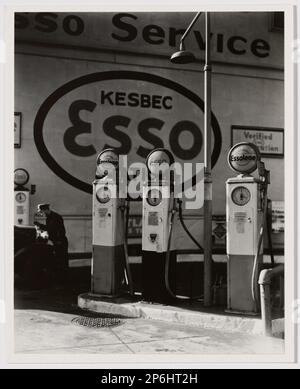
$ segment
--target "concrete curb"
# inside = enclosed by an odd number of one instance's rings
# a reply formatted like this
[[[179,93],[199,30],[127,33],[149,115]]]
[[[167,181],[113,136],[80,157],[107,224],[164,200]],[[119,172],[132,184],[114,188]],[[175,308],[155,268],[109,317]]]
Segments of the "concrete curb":
[[[96,295],[94,295],[89,293],[85,293],[78,296],[78,304],[79,308],[93,312],[111,314],[124,316],[133,318],[137,318],[141,317],[140,309],[134,305],[137,303],[128,303],[127,300],[120,298],[115,299],[111,299],[111,301],[107,301],[107,298],[102,298]]]
[[[130,302],[124,298],[117,298],[109,300],[106,298],[102,298],[92,294],[86,293],[78,296],[78,306],[85,310],[101,313],[120,315],[132,318],[140,318],[172,322],[184,325],[223,330],[229,332],[241,332],[254,335],[263,335],[263,330],[262,323],[259,317],[250,318],[227,314],[219,314],[195,311],[191,311],[185,308],[161,305],[159,304],[155,305],[143,302]],[[278,323],[276,324],[276,332],[279,332]]]

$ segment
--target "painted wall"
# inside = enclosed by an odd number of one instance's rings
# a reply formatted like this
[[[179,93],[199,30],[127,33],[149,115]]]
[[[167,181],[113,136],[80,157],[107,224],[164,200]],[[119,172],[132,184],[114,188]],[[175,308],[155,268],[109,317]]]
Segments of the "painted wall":
[[[69,32],[68,22],[74,31],[81,26],[70,19],[64,23],[69,14],[40,16],[29,14],[18,20],[28,20],[28,26],[16,29],[15,86],[15,111],[22,113],[22,144],[20,149],[15,149],[15,167],[23,167],[29,171],[31,178],[30,183],[38,185],[36,194],[31,197],[31,222],[33,222],[35,207],[39,202],[49,201],[64,217],[70,242],[70,251],[91,251],[91,208],[92,200],[89,188],[94,176],[96,155],[106,146],[116,147],[127,155],[129,162],[144,160],[146,153],[156,146],[165,146],[172,150],[177,160],[182,162],[189,160],[203,162],[203,113],[192,97],[193,93],[203,100],[203,82],[202,65],[198,63],[182,66],[170,64],[169,57],[175,49],[165,39],[162,44],[145,43],[145,37],[150,39],[144,29],[148,25],[160,26],[169,33],[172,26],[184,28],[193,15],[135,15],[137,19],[112,14],[100,15],[99,24],[95,15],[76,14],[84,23],[84,30],[78,36],[65,33],[62,26]],[[243,37],[235,40],[234,47],[243,50],[243,44],[260,38],[269,44],[259,51],[270,54],[265,57],[260,57],[249,50],[242,54],[235,54],[227,48],[220,52],[221,38],[216,37],[212,81],[212,109],[216,119],[213,143],[221,144],[221,152],[213,169],[213,214],[225,214],[225,180],[233,175],[227,165],[227,154],[231,144],[231,125],[237,125],[284,128],[284,120],[283,45],[283,35],[269,31],[269,14],[246,14],[239,15],[216,15],[212,18],[215,34],[222,33],[223,37]],[[267,168],[271,170],[270,199],[283,201],[284,158],[264,158]],[[202,236],[201,209],[187,212],[187,223],[196,236]],[[125,35],[135,30],[127,25],[133,23],[138,36],[130,42],[113,39],[112,34],[121,36],[121,26]],[[178,228],[176,233],[178,248],[193,248]],[[153,40],[162,39],[160,28],[146,29]],[[37,30],[49,25],[49,20],[55,20],[56,31],[46,32]],[[134,204],[132,213],[141,213],[141,204]],[[254,20],[259,21],[256,36],[251,25]],[[168,80],[162,86],[154,76]],[[104,26],[103,33],[98,34],[98,25]],[[222,140],[217,135],[218,125],[221,131]],[[181,85],[179,90],[174,90],[174,83]],[[127,26],[121,25],[120,20],[126,21]],[[192,50],[195,46],[191,39],[190,44]],[[156,37],[150,35],[156,30]],[[119,19],[119,29],[115,26]],[[200,37],[194,34],[194,40]]]

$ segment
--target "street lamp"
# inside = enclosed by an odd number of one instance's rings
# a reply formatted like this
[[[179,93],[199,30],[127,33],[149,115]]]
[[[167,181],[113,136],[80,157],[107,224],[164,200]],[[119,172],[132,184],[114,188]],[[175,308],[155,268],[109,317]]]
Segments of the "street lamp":
[[[195,56],[190,52],[185,50],[185,48],[183,42],[180,42],[180,50],[172,55],[170,59],[172,63],[181,64],[186,64],[195,61]]]
[[[210,49],[210,16],[208,12],[205,12],[205,63],[203,71],[204,71],[204,306],[210,306],[212,303],[211,293],[212,293],[212,212],[212,188],[211,165],[211,72]],[[200,16],[202,12],[198,12],[184,33],[180,41],[180,50],[172,55],[170,59],[172,63],[181,64],[186,64],[195,60],[195,58],[193,54],[185,50],[184,44],[184,40],[191,30],[193,26]]]
[[[193,26],[198,19],[202,13],[203,12],[198,12],[188,27],[185,31],[180,40],[180,44],[179,51],[174,53],[171,57],[170,59],[172,63],[181,64],[186,64],[195,61],[195,57],[192,53],[185,50],[184,41],[187,36],[191,30]]]

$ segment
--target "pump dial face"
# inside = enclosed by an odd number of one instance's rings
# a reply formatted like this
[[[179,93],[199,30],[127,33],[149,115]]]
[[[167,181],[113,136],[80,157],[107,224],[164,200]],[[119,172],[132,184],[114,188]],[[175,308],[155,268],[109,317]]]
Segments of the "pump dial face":
[[[26,199],[26,195],[22,192],[18,192],[15,196],[16,201],[19,203],[23,203]]]
[[[147,196],[147,200],[148,204],[152,206],[156,206],[160,204],[162,200],[162,194],[160,190],[158,189],[152,189],[148,191]]]
[[[240,186],[238,187],[237,187],[233,190],[231,195],[232,199],[232,200],[236,205],[243,206],[247,204],[250,200],[251,196],[250,192],[246,187]]]
[[[109,202],[111,195],[110,191],[108,187],[102,186],[104,187],[99,188],[96,193],[96,197],[99,202],[103,204]]]

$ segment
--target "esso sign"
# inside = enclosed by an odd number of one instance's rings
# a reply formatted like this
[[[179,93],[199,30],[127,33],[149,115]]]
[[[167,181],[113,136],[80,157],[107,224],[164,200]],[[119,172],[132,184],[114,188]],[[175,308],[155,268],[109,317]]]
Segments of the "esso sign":
[[[249,174],[253,172],[257,169],[258,162],[260,159],[260,154],[259,150],[257,146],[251,143],[246,142],[242,142],[237,144],[233,146],[229,152],[228,157],[228,162],[231,169],[237,172],[244,174]]]
[[[87,74],[73,80],[53,91],[41,105],[34,122],[34,140],[41,157],[53,172],[69,184],[88,193],[92,193],[92,183],[97,155],[103,150],[112,149],[119,155],[126,155],[129,166],[132,162],[145,162],[149,153],[155,149],[167,149],[173,154],[176,162],[203,162],[203,118],[204,103],[200,97],[178,83],[157,75],[133,71],[119,70]],[[212,167],[216,163],[220,154],[222,144],[220,127],[213,113],[211,123],[213,138]],[[57,66],[63,66],[60,61]]]

